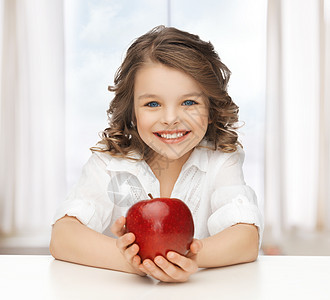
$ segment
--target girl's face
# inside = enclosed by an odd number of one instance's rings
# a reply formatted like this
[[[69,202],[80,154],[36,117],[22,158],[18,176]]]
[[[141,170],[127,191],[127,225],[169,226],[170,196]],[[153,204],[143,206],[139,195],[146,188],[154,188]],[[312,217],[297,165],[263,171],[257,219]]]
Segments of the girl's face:
[[[169,160],[174,160],[190,154],[195,146],[203,139],[207,130],[209,117],[208,100],[194,79],[181,71],[158,63],[149,62],[138,70],[135,78],[134,95],[134,107],[136,118],[138,132],[142,140],[157,153]]]

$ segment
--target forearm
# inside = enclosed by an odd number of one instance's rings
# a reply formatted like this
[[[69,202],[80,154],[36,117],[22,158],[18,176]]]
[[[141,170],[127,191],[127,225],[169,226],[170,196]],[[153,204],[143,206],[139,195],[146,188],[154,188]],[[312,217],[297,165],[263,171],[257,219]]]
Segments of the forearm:
[[[237,224],[237,225],[230,227],[215,235],[202,240],[203,246],[202,250],[197,255],[197,263],[200,268],[218,267],[223,266],[236,264],[240,263],[251,262],[257,259],[258,253],[258,240],[259,240],[257,228],[253,225],[245,224]]]
[[[82,224],[76,219],[76,218],[67,216],[56,222],[53,227],[50,248],[51,254],[57,259],[76,263],[96,267],[116,270],[133,273],[133,270],[124,258],[116,246],[116,240],[95,231]]]

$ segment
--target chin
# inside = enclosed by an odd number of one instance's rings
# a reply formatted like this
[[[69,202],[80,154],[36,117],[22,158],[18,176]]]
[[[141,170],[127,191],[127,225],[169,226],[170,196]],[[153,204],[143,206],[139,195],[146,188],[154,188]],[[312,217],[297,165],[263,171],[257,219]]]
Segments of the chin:
[[[190,156],[190,155],[193,150],[193,148],[184,149],[184,148],[181,149],[177,147],[174,147],[169,145],[167,146],[162,148],[161,151],[157,151],[156,149],[153,149],[155,153],[155,158],[161,156],[163,160],[167,160],[171,161],[173,160],[177,160],[184,157]]]

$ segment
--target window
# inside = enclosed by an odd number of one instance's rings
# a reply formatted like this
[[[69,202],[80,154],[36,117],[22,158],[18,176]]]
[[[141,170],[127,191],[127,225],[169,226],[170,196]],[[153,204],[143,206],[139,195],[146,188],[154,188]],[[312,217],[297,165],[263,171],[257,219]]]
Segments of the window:
[[[223,62],[227,65],[232,72],[229,88],[229,93],[234,101],[240,108],[240,118],[245,124],[240,130],[240,137],[246,153],[245,166],[245,178],[247,183],[254,188],[261,204],[263,203],[264,124],[265,92],[266,14],[266,0],[198,1],[191,2],[187,0],[175,1],[166,0],[156,1],[141,0],[137,1],[83,1],[65,1],[66,27],[66,104],[66,115],[67,179],[69,188],[78,179],[82,166],[90,155],[89,147],[93,146],[99,139],[97,133],[107,127],[106,111],[112,96],[107,89],[108,85],[112,85],[115,72],[121,63],[127,48],[134,39],[156,26],[161,24],[170,25],[197,34],[204,40],[210,40],[213,44]]]

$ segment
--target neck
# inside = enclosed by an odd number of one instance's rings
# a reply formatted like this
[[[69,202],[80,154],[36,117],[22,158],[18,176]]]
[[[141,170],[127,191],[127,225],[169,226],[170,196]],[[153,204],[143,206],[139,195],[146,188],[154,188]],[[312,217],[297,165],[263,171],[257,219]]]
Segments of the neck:
[[[176,171],[180,172],[183,166],[190,156],[193,150],[193,149],[188,152],[182,156],[177,159],[170,159],[155,152],[153,156],[147,161],[146,161],[157,178],[161,177],[163,175]]]

